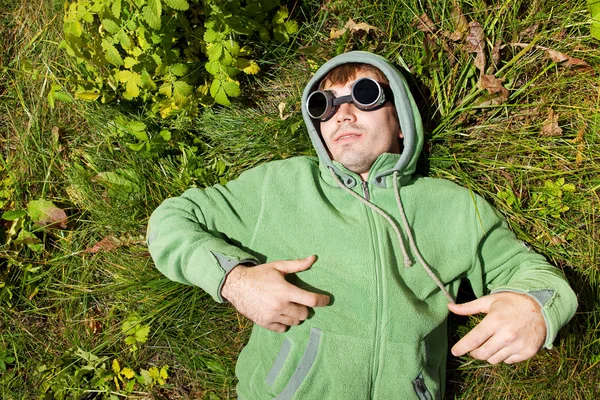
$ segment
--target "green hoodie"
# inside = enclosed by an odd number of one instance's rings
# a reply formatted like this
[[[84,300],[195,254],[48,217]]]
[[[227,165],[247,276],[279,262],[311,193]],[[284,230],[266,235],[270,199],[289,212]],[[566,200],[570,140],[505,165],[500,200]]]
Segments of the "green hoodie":
[[[236,366],[238,397],[249,400],[274,399],[439,399],[443,396],[447,347],[447,303],[455,297],[462,279],[468,279],[477,297],[502,290],[529,294],[541,305],[547,326],[545,346],[550,348],[558,330],[574,315],[577,299],[561,272],[518,240],[495,210],[479,196],[449,181],[412,175],[424,140],[420,116],[403,76],[383,58],[369,53],[355,52],[339,55],[322,66],[304,90],[303,104],[325,73],[338,65],[350,62],[370,63],[380,69],[389,79],[404,139],[402,155],[383,153],[371,167],[368,183],[330,158],[311,119],[302,112],[318,157],[298,157],[267,163],[243,173],[237,180],[205,189],[192,188],[176,198],[167,199],[150,217],[148,240],[149,248],[156,265],[169,279],[200,287],[222,302],[220,291],[228,272],[239,263],[255,264],[317,255],[317,261],[307,270],[287,277],[300,288],[331,295],[330,306],[317,308],[309,319],[281,334],[254,325],[249,342],[240,355]]]

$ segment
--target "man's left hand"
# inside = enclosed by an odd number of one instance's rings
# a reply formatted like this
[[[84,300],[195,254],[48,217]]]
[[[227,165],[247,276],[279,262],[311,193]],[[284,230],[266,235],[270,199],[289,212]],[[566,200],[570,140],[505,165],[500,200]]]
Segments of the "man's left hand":
[[[472,315],[480,313],[487,314],[479,324],[453,346],[452,351],[453,356],[461,356],[468,353],[475,359],[486,360],[492,364],[504,363],[511,364],[529,359],[537,353],[544,343],[546,336],[546,327],[540,306],[534,299],[527,295],[510,292],[502,292],[485,296],[471,302],[460,304],[448,304],[449,311],[459,315]]]

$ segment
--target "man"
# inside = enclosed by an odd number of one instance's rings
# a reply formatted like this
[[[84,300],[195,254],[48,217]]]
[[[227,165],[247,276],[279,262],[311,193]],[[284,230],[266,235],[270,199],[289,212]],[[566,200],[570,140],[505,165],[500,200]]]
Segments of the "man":
[[[446,180],[413,176],[424,138],[420,116],[402,75],[383,58],[363,51],[339,55],[321,67],[307,86],[302,99],[303,115],[319,158],[299,157],[268,163],[248,171],[225,186],[189,190],[179,197],[166,200],[152,215],[149,226],[148,246],[158,268],[173,280],[202,287],[218,301],[229,300],[237,310],[255,322],[249,342],[240,355],[236,369],[240,399],[440,399],[444,389],[447,342],[447,318],[449,311],[462,315],[488,313],[482,321],[451,349],[456,357],[464,354],[493,363],[513,363],[532,357],[542,346],[550,347],[557,332],[574,314],[577,299],[560,272],[515,238],[493,208],[480,197]],[[461,279],[468,279],[479,299],[462,305],[453,304]]]

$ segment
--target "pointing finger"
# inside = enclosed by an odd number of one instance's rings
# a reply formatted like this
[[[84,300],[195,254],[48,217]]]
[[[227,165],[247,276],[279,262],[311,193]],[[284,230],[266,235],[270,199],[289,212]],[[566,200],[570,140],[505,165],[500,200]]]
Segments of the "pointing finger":
[[[494,331],[485,325],[484,320],[474,328],[466,335],[453,346],[451,351],[453,355],[458,357],[477,349],[484,343],[493,335]]]
[[[295,289],[291,291],[290,296],[290,301],[292,302],[310,307],[322,307],[328,305],[330,300],[330,297],[326,295],[311,292],[295,287]]]

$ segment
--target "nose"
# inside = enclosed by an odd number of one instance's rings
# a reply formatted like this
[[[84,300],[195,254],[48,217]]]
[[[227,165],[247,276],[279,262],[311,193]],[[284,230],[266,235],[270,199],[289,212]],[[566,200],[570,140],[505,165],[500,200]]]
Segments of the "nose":
[[[340,105],[335,116],[338,123],[345,122],[356,122],[356,111],[358,111],[354,104],[350,102],[351,103],[344,103]]]

